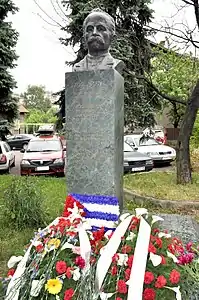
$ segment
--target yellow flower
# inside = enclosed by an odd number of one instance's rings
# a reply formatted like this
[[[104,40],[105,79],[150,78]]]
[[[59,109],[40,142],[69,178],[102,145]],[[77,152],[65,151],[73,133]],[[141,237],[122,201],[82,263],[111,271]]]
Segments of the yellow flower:
[[[48,241],[48,246],[49,248],[53,246],[57,249],[60,245],[61,242],[60,239],[54,238]]]
[[[62,287],[62,282],[57,278],[55,279],[49,279],[45,285],[45,289],[51,294],[55,295],[59,293],[61,291]]]

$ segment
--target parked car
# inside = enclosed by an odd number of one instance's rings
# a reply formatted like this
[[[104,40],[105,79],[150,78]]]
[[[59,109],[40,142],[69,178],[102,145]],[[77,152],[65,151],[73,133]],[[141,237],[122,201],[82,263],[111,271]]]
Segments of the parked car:
[[[123,140],[136,150],[144,154],[149,156],[153,159],[154,163],[170,163],[175,160],[176,156],[176,150],[168,146],[162,144],[158,142],[153,138],[142,135],[126,135]]]
[[[15,157],[14,153],[11,149],[9,145],[5,142],[4,141],[0,141],[0,171],[7,172],[5,173],[10,173],[10,169],[15,166]]]
[[[149,171],[153,169],[153,160],[148,156],[143,154],[136,151],[129,145],[125,142],[124,143],[124,172],[132,172]]]
[[[26,149],[29,142],[34,136],[30,134],[20,134],[18,135],[8,136],[7,139],[7,143],[10,145],[11,149],[16,149],[20,150],[22,149]]]
[[[43,134],[30,140],[26,150],[21,150],[24,154],[22,160],[20,164],[20,171],[21,175],[56,175],[60,177],[65,176],[65,148],[60,138],[56,136],[48,135],[43,135]]]

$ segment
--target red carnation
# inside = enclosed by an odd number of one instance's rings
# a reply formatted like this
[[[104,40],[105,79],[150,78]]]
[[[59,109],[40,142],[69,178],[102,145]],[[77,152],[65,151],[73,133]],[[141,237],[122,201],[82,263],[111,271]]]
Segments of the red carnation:
[[[150,288],[146,288],[144,291],[143,295],[143,299],[146,300],[155,300],[156,294],[154,289]]]
[[[103,240],[101,239],[104,237],[105,231],[103,226],[102,228],[94,232],[93,233],[93,237],[95,241]]]
[[[114,276],[116,275],[118,270],[117,268],[118,267],[114,265],[111,269],[111,275]]]
[[[160,275],[159,277],[158,275],[155,285],[156,288],[162,288],[166,285],[167,281],[165,277],[163,275]]]
[[[58,261],[56,264],[56,272],[60,275],[66,272],[67,268],[66,262],[64,261]]]
[[[71,288],[69,289],[67,289],[64,294],[64,300],[71,300],[74,294],[74,290]]]
[[[152,252],[150,253],[156,254],[156,250],[157,251],[155,247],[151,242],[149,245],[148,252]]]
[[[129,268],[131,268],[133,263],[134,255],[130,255],[128,258],[127,264]]]
[[[78,267],[79,266],[80,269],[83,269],[85,266],[85,260],[80,256],[78,256],[77,258],[76,256],[75,263]]]
[[[161,249],[163,244],[162,240],[160,238],[156,238],[155,243],[157,246],[157,247]]]
[[[161,256],[162,259],[161,264],[164,265],[166,264],[166,259],[162,254]]]
[[[66,276],[69,280],[72,276],[72,274],[73,268],[69,267],[68,267],[65,274],[66,274]]]
[[[36,246],[35,249],[37,253],[43,252],[44,248],[43,244],[40,244]]]
[[[122,253],[126,254],[132,252],[132,247],[128,245],[124,245],[126,246],[123,246],[121,252],[122,250]]]
[[[13,267],[11,270],[10,268],[7,274],[7,278],[8,277],[12,276],[11,277],[14,275],[15,271],[15,270]]]
[[[112,262],[114,263],[118,263],[117,262],[119,259],[119,255],[116,253],[115,253],[112,258]]]
[[[123,280],[118,280],[117,285],[117,291],[122,294],[126,294],[127,292],[127,286],[125,281]]]
[[[154,276],[152,272],[147,272],[149,271],[145,272],[144,283],[147,284],[151,284],[153,282],[154,278]]]
[[[130,278],[131,269],[129,268],[128,267],[125,271],[125,279],[127,282]]]
[[[180,273],[174,269],[173,269],[170,274],[170,275],[169,279],[172,284],[177,284],[179,282],[180,278]]]

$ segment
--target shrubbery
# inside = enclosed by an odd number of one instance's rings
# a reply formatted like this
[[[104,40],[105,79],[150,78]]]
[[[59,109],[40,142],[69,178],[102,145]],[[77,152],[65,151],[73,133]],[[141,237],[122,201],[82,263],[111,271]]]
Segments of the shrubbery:
[[[4,205],[5,211],[5,217],[6,221],[13,224],[16,228],[20,229],[28,227],[34,228],[43,227],[46,223],[46,218],[47,214],[44,211],[42,205],[44,198],[38,184],[36,180],[30,177],[13,177],[11,184],[6,188],[3,194]]]

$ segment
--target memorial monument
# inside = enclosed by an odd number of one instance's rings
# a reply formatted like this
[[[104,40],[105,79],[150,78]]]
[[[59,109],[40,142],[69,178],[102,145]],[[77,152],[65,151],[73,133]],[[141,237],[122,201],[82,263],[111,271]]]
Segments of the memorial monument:
[[[78,63],[74,65],[73,72],[66,73],[65,77],[66,81],[66,129],[67,151],[67,167],[66,172],[68,193],[95,195],[113,196],[119,198],[120,208],[120,212],[123,207],[123,139],[124,117],[124,81],[121,73],[124,66],[123,62],[112,57],[109,51],[112,40],[115,38],[115,24],[113,19],[110,15],[99,9],[94,9],[85,19],[83,25],[84,38],[88,53],[84,59]]]

